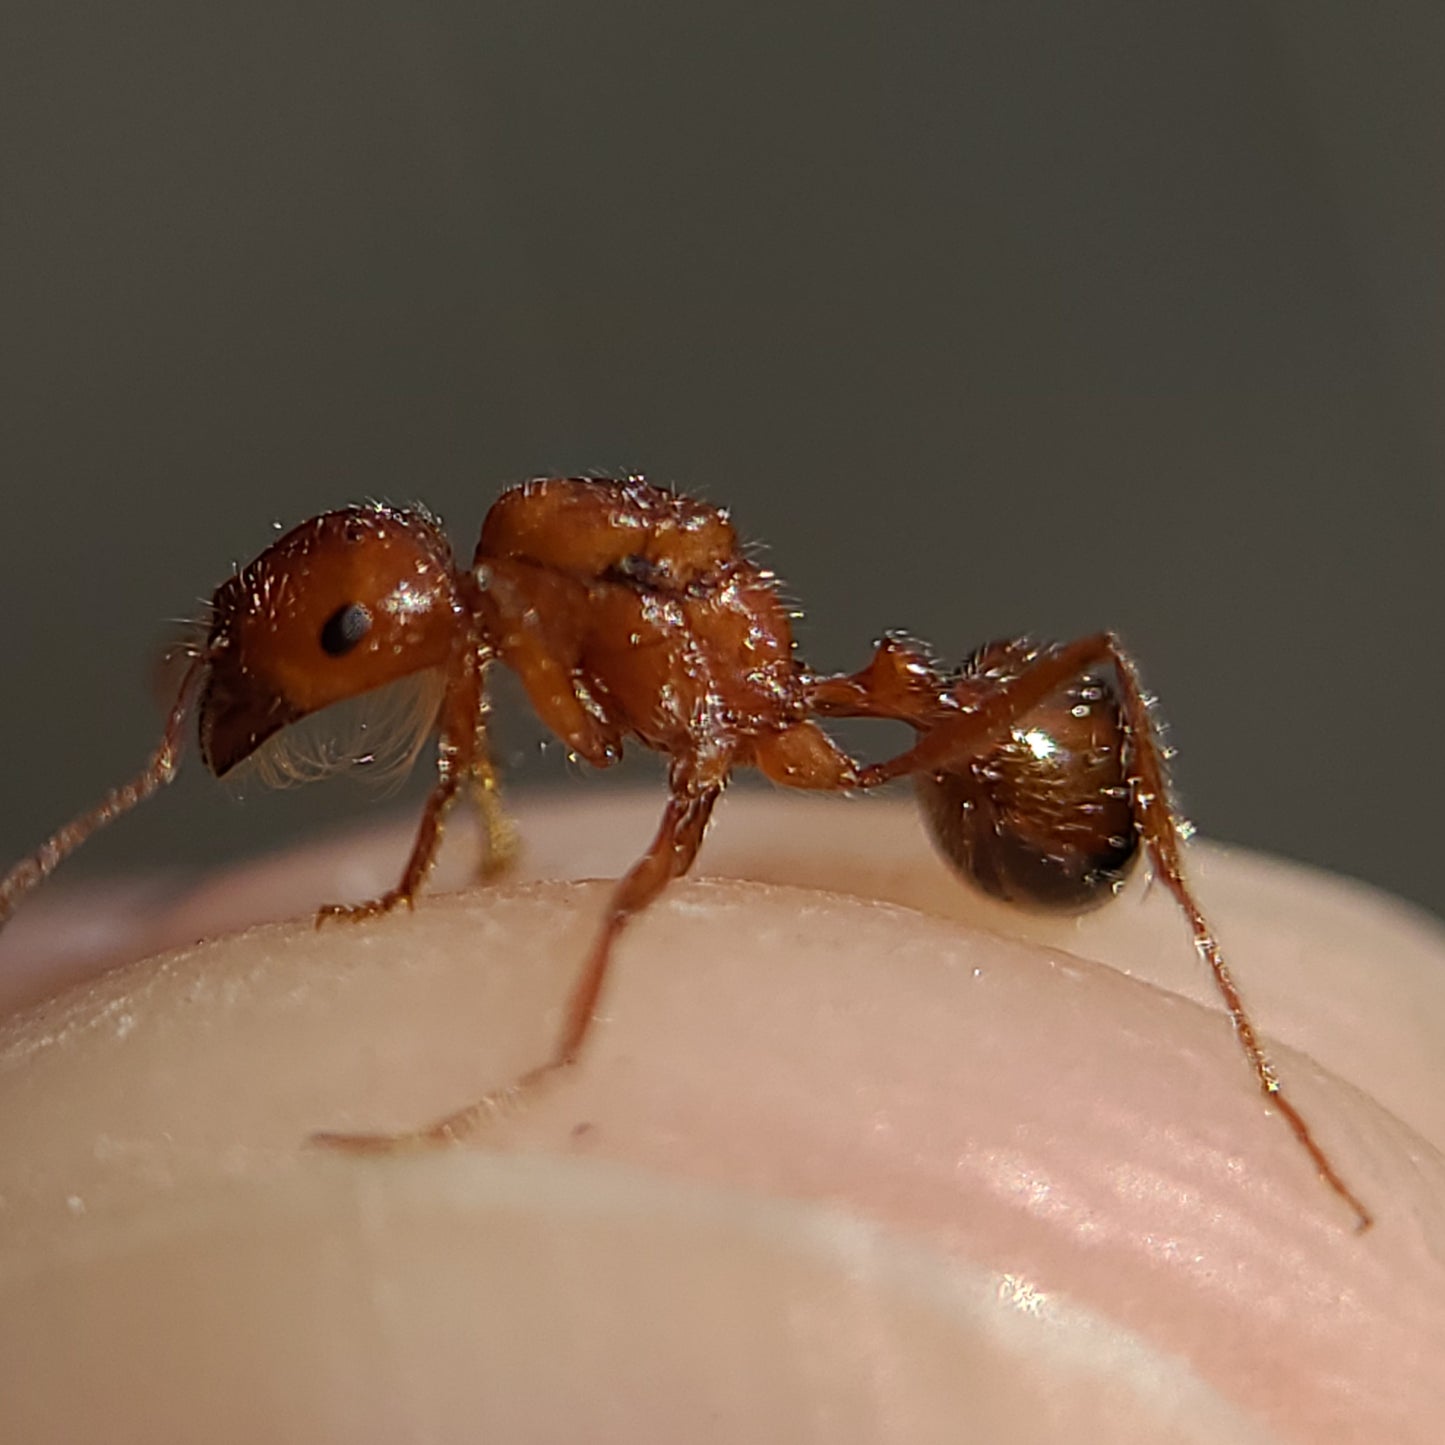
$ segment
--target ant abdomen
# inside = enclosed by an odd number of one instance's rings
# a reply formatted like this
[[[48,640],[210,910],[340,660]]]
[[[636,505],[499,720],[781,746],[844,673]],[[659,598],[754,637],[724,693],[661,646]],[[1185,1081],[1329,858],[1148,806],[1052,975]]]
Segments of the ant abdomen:
[[[1139,849],[1125,746],[1126,737],[1114,688],[1108,680],[1090,674],[1020,717],[1004,740],[955,769],[916,776],[917,793],[937,847],[964,877],[992,896],[1011,903],[1060,910],[1086,910],[1111,899],[1128,875]],[[960,682],[960,694],[966,697],[970,678],[995,680],[1026,665],[1035,651],[1017,643],[993,644],[972,658]]]

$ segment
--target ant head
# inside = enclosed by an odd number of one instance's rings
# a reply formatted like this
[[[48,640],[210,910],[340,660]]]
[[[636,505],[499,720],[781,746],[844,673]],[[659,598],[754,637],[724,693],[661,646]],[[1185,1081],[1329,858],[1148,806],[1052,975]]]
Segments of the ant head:
[[[207,675],[200,706],[200,741],[206,764],[218,778],[251,755],[284,726],[332,704],[448,662],[465,625],[457,594],[451,550],[437,526],[423,514],[370,506],[324,514],[289,532],[215,592],[204,658]]]

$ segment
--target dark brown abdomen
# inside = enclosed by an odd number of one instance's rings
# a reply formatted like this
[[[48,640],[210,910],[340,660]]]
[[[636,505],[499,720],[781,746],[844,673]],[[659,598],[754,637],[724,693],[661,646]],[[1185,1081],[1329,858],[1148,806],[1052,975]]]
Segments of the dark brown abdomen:
[[[1125,752],[1125,737],[1112,687],[1100,678],[1086,678],[1024,716],[1004,741],[957,770],[918,777],[915,785],[937,847],[963,876],[1003,901],[1064,910],[1085,910],[1109,899],[1126,878],[1138,851]]]

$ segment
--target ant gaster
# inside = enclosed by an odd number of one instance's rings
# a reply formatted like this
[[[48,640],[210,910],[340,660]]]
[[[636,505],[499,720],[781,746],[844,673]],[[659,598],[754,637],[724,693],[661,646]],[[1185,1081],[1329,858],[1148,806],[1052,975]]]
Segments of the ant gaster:
[[[1116,893],[1141,848],[1186,918],[1258,1082],[1326,1181],[1367,1229],[1372,1220],[1281,1091],[1214,936],[1182,872],[1183,825],[1171,805],[1162,750],[1133,660],[1108,632],[1049,647],[1013,640],[986,645],[958,672],[943,669],[905,638],[885,637],[867,666],[852,675],[814,675],[800,664],[773,576],[746,558],[725,510],[629,479],[535,479],[505,491],[488,511],[471,568],[460,568],[435,520],[422,513],[367,505],[321,515],[286,534],[214,593],[206,642],[191,659],[159,747],[141,773],[56,834],[0,882],[0,920],[92,832],[169,782],[176,770],[187,717],[197,705],[203,760],[220,777],[251,757],[292,721],[401,679],[427,673],[440,687],[424,727],[438,736],[437,774],[400,882],[374,902],[324,908],[318,918],[366,918],[414,901],[434,861],[446,813],[465,786],[478,796],[496,852],[507,836],[487,746],[485,672],[496,661],[515,671],[542,721],[575,754],[601,769],[617,761],[628,737],[668,759],[669,797],[653,844],[616,886],[572,994],[553,1056],[513,1088],[574,1063],[588,1036],[619,932],[693,863],[715,804],[735,769],[751,766],[778,785],[829,792],[862,790],[911,776],[937,846],[960,873],[1005,900],[1070,909],[1090,908]],[[912,725],[915,744],[887,761],[861,765],[818,726],[818,718],[886,718]],[[408,1136],[318,1136],[360,1150],[457,1139],[485,1119],[497,1095]]]

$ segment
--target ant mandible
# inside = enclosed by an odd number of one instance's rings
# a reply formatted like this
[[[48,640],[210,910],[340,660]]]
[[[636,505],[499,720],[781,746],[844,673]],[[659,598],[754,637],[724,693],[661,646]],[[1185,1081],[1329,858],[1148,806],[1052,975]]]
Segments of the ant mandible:
[[[745,557],[726,511],[631,478],[532,480],[504,491],[488,512],[471,567],[460,568],[437,522],[424,513],[373,505],[326,513],[286,534],[214,593],[205,643],[194,650],[158,748],[141,773],[57,833],[0,881],[0,921],[86,837],[173,779],[189,714],[197,708],[202,758],[218,778],[265,749],[289,723],[401,679],[430,676],[440,693],[422,726],[437,737],[437,774],[399,884],[371,903],[323,908],[317,919],[363,919],[415,901],[436,855],[446,813],[466,786],[479,798],[495,851],[507,835],[487,744],[485,670],[498,661],[515,671],[542,721],[574,753],[600,769],[617,761],[629,736],[669,760],[669,797],[653,844],[616,886],[570,999],[554,1054],[508,1093],[575,1063],[588,1037],[618,936],[627,922],[692,866],[714,807],[734,770],[750,766],[782,786],[833,792],[863,790],[912,776],[936,845],[959,872],[998,897],[1027,904],[1084,910],[1114,895],[1142,849],[1186,918],[1257,1080],[1327,1184],[1353,1208],[1361,1231],[1373,1222],[1282,1091],[1182,866],[1183,825],[1170,802],[1164,755],[1134,661],[1109,632],[1047,647],[1016,639],[984,646],[959,671],[942,670],[918,645],[891,635],[857,674],[818,676],[800,665],[774,577]],[[863,766],[836,745],[817,718],[892,718],[916,729],[914,745],[888,760]],[[496,1103],[496,1094],[409,1135],[317,1135],[340,1147],[372,1150],[455,1140],[477,1126]]]

